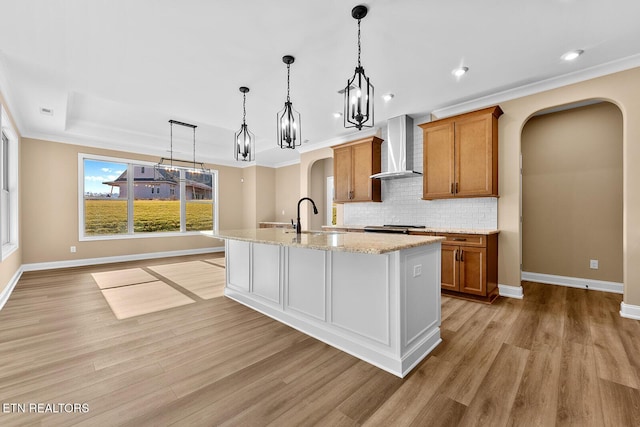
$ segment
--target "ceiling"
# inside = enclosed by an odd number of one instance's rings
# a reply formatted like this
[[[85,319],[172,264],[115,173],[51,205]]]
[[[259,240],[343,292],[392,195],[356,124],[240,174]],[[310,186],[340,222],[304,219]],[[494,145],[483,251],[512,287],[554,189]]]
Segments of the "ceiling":
[[[282,109],[286,96],[286,68],[281,56],[289,54],[297,58],[291,68],[291,101],[302,117],[302,135],[307,149],[321,146],[325,141],[355,134],[332,115],[343,108],[339,92],[356,66],[357,26],[349,11],[357,4],[338,0],[217,1],[189,0],[84,1],[80,0],[0,0],[0,86],[23,136],[165,156],[170,146],[168,119],[196,124],[197,158],[202,161],[233,164],[232,136],[242,121],[242,95],[237,88],[248,85],[247,124],[257,137],[257,164],[275,166],[298,160],[298,151],[276,149],[276,113]],[[369,0],[369,13],[362,21],[362,64],[375,87],[375,124],[380,127],[389,118],[405,113],[416,117],[498,93],[509,94],[514,88],[534,88],[542,82],[568,82],[640,65],[640,3],[636,0],[489,0],[481,1]],[[174,127],[174,157],[192,159],[192,134],[189,128]],[[559,59],[563,53],[573,49],[583,49],[585,53],[572,63]],[[450,71],[462,65],[471,69],[463,78],[455,78]],[[387,92],[396,96],[387,103],[380,98]],[[53,115],[42,115],[40,108],[53,109]]]

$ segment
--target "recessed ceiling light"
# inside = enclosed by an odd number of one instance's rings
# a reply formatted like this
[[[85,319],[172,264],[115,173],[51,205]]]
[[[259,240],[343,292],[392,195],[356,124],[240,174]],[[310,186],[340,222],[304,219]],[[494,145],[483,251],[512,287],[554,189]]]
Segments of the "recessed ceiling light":
[[[461,77],[469,71],[469,68],[467,67],[460,67],[453,70],[452,69],[452,74],[456,77]]]
[[[562,55],[561,58],[562,59],[566,61],[572,61],[576,59],[585,52],[584,51],[579,49],[577,50],[570,51]]]
[[[393,93],[389,93],[382,96],[382,97],[385,102],[389,102],[390,100],[394,98],[395,95]]]
[[[338,118],[342,117],[343,113],[341,112],[334,112],[333,114],[334,118]]]
[[[53,109],[45,107],[40,107],[40,113],[44,115],[53,116],[54,112]]]

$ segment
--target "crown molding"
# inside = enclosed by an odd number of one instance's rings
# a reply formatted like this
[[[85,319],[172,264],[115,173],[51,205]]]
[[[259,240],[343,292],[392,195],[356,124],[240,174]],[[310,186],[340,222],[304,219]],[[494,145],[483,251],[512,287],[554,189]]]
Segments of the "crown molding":
[[[585,69],[539,81],[471,100],[438,109],[432,111],[432,114],[439,119],[479,109],[511,100],[573,84],[634,68],[640,67],[640,54],[638,54]]]

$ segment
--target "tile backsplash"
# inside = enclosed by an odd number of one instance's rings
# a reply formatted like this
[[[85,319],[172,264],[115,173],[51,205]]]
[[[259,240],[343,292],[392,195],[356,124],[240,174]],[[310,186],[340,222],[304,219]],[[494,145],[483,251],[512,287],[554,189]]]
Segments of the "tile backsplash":
[[[465,228],[484,229],[497,229],[497,198],[469,198],[434,200],[430,201],[422,200],[422,176],[410,178],[386,180],[382,182],[382,203],[344,203],[344,224],[353,225],[377,225],[392,224],[423,225],[431,227]]]
[[[434,200],[430,201],[422,200],[422,175],[416,177],[397,179],[382,180],[382,203],[344,203],[344,225],[375,225],[394,224],[423,225],[431,227],[465,228],[484,229],[497,229],[497,198],[467,198]],[[414,141],[413,148],[414,164],[413,170],[423,172],[423,158],[422,129],[415,125],[430,121],[428,116],[414,119]],[[382,145],[382,171],[387,171],[387,166],[386,141]],[[386,139],[386,128],[381,128],[381,138]]]

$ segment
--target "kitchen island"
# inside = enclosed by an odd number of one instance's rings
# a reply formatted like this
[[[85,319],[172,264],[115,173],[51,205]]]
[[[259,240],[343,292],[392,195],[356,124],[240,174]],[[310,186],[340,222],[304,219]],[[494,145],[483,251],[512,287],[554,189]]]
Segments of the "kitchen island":
[[[404,376],[440,343],[440,277],[441,237],[311,231],[298,234],[293,230],[271,229],[267,228],[203,232],[207,236],[225,240],[226,264],[226,296],[400,377]]]

